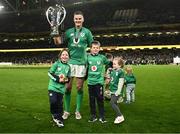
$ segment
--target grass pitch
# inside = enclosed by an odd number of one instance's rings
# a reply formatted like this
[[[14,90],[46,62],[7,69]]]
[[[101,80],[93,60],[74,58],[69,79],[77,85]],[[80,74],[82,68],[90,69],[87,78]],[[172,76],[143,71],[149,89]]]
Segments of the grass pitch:
[[[137,78],[136,93],[136,103],[128,105],[123,103],[119,105],[126,121],[119,125],[114,125],[113,123],[115,115],[108,101],[105,101],[106,118],[108,122],[104,124],[102,124],[98,121],[94,123],[88,123],[89,113],[89,105],[87,87],[86,83],[84,86],[84,96],[82,108],[82,114],[83,118],[80,120],[76,120],[74,115],[76,90],[73,87],[71,106],[71,115],[69,119],[65,121],[65,128],[59,128],[53,125],[51,121],[51,116],[49,110],[49,100],[47,92],[48,80],[49,79],[47,75],[48,67],[1,67],[0,70],[1,77],[0,78],[0,132],[3,133],[7,132],[22,133],[32,133],[36,132],[47,133],[133,133],[137,132],[146,133],[164,133],[166,132],[171,133],[180,132],[180,108],[179,104],[180,100],[180,66],[167,65],[161,66],[145,66],[134,66],[134,72]]]

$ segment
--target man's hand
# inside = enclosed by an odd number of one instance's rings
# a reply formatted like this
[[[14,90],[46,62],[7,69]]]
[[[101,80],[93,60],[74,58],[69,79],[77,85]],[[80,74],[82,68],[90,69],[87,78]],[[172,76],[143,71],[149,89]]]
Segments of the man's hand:
[[[53,38],[54,43],[55,45],[59,45],[63,42],[61,42],[61,37],[60,36],[56,36],[54,37]]]

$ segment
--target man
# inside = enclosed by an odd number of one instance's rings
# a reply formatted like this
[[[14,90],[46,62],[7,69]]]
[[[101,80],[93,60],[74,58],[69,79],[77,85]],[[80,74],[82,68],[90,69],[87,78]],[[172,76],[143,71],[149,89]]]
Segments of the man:
[[[68,47],[70,54],[70,58],[69,63],[71,67],[71,77],[72,77],[67,85],[67,90],[65,94],[65,110],[63,116],[64,119],[67,119],[69,117],[70,113],[70,108],[71,92],[73,80],[73,77],[77,78],[76,79],[76,87],[77,91],[76,104],[76,109],[75,113],[76,119],[81,119],[80,109],[82,101],[83,95],[83,88],[84,78],[86,74],[86,62],[87,58],[86,49],[90,45],[93,40],[93,37],[91,31],[83,26],[84,19],[83,14],[81,11],[78,11],[74,12],[74,21],[75,27],[68,29],[65,33],[64,43],[68,45]],[[61,43],[61,41],[60,37],[55,37],[54,39],[55,43]]]

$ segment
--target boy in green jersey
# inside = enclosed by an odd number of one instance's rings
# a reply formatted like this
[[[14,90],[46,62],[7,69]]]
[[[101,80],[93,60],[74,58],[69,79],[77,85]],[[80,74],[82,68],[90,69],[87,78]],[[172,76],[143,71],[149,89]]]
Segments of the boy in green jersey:
[[[133,71],[131,66],[127,66],[126,69],[125,79],[126,91],[126,103],[128,104],[135,101],[135,91],[134,93],[135,89],[136,81],[136,77],[134,76]]]
[[[101,123],[105,123],[106,121],[104,115],[104,103],[103,88],[104,82],[105,66],[103,65],[107,65],[111,62],[103,55],[99,54],[100,48],[100,42],[98,41],[93,41],[91,44],[91,51],[87,58],[87,67],[88,65],[87,75],[89,96],[90,112],[91,115],[89,121],[87,122],[94,122],[97,120],[96,111],[96,100],[97,102],[97,103],[99,111],[99,120]]]
[[[52,115],[53,120],[59,128],[64,126],[62,115],[63,115],[63,96],[65,92],[66,88],[65,87],[65,83],[67,83],[69,81],[70,77],[70,67],[67,63],[67,62],[69,59],[69,54],[67,50],[62,50],[62,51],[59,55],[59,60],[54,63],[50,69],[48,73],[49,79],[50,77],[48,88],[49,95],[50,107],[50,111]]]
[[[116,117],[114,121],[115,124],[118,124],[124,121],[124,117],[120,111],[120,110],[117,104],[117,100],[119,99],[124,83],[124,72],[122,68],[123,68],[124,64],[124,63],[123,59],[119,57],[115,57],[113,60],[113,68],[110,72],[110,88],[109,86],[111,93],[111,98],[110,103],[113,109],[116,113]]]

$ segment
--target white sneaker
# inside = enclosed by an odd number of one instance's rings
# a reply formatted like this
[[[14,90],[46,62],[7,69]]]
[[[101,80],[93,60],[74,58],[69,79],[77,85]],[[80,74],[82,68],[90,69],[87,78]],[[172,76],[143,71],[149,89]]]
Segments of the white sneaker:
[[[57,119],[52,118],[54,119],[53,120],[56,124],[58,127],[64,127],[64,126],[63,122]]]
[[[80,119],[83,117],[81,115],[80,112],[75,112],[75,118],[79,120]]]
[[[114,124],[118,124],[124,121],[124,116],[122,115],[123,116],[119,116],[115,119]]]
[[[65,121],[66,118],[67,120],[70,115],[70,113],[65,111],[64,112],[64,113],[62,117]]]

